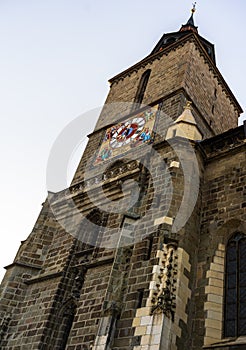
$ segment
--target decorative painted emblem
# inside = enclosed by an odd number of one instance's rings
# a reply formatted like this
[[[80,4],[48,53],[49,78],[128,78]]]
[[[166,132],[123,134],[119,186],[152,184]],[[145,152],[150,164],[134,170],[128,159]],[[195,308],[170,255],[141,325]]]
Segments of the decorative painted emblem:
[[[134,116],[129,117],[125,120],[119,123],[114,125],[107,129],[105,135],[94,164],[98,164],[103,162],[109,159],[117,156],[128,151],[133,148],[137,147],[145,143],[149,144],[153,142],[153,129],[159,105],[157,105],[144,110],[140,112]]]

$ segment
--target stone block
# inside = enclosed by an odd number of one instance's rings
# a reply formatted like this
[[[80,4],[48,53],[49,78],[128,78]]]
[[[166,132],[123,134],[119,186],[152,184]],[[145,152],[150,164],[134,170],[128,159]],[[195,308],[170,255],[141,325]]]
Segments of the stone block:
[[[148,345],[149,344],[151,339],[151,335],[143,335],[141,339],[141,345]]]
[[[206,337],[211,337],[209,338],[217,339],[217,341],[221,340],[221,335],[222,335],[220,330],[213,328],[206,328]]]
[[[172,161],[170,164],[170,168],[179,168],[180,167],[180,163],[176,161]]]
[[[136,327],[134,335],[136,336],[145,335],[146,333],[147,327],[145,326],[138,326],[140,327]]]
[[[139,317],[135,317],[133,320],[132,327],[136,327],[140,326],[140,324],[141,318]]]
[[[136,317],[149,316],[151,311],[151,308],[149,307],[142,307],[144,308],[137,309],[136,313]]]
[[[162,266],[157,265],[154,265],[153,268],[152,272],[153,274],[157,273],[155,274],[160,274],[161,269],[160,271],[161,267]]]
[[[222,272],[224,272],[224,265],[219,264],[215,263],[211,263],[210,270]]]
[[[157,219],[155,219],[154,223],[155,227],[156,225],[165,224],[163,223],[170,225],[174,224],[173,223],[173,218],[172,218],[165,216],[163,217],[161,217]]]
[[[207,297],[207,301],[216,303],[222,305],[223,303],[223,296],[218,295],[214,294],[208,294]]]
[[[222,279],[210,278],[209,281],[209,285],[218,287],[223,288],[224,285],[224,281]]]
[[[162,327],[159,325],[153,325],[155,326],[150,326],[150,331],[152,335],[160,334],[162,330]]]
[[[220,312],[222,313],[222,309],[221,304],[218,304],[214,302],[205,302],[204,309],[205,310],[209,310],[213,311]]]
[[[205,289],[205,293],[208,294],[215,294],[221,296],[223,296],[223,288],[212,286],[206,286]]]
[[[213,262],[216,264],[223,265],[224,267],[225,259],[223,257],[215,256],[214,255]]]
[[[225,258],[225,251],[223,251],[217,250],[215,254],[215,256],[223,258]]]
[[[218,247],[218,251],[220,251],[224,252],[225,250],[225,245],[220,243],[219,243]]]
[[[153,321],[153,316],[145,316],[141,317],[140,325],[142,326],[147,325],[151,325]]]
[[[219,280],[223,280],[224,278],[224,273],[222,271],[218,271],[210,270],[208,272],[207,270],[206,277],[207,278],[214,278]]]
[[[161,250],[157,250],[156,254],[156,258],[158,258],[162,259],[163,257],[163,251]]]
[[[209,319],[207,318],[205,321],[205,325],[206,329],[207,327],[219,330],[220,331],[222,330],[223,326],[223,322],[219,320]]]
[[[175,336],[180,337],[181,337],[182,331],[180,327],[175,323],[172,325],[173,334],[174,332]]]
[[[212,311],[208,310],[207,313],[207,319],[210,319],[222,321],[222,315],[223,317],[222,312]]]
[[[156,283],[156,281],[151,281],[149,285],[149,289],[152,290],[157,290]]]

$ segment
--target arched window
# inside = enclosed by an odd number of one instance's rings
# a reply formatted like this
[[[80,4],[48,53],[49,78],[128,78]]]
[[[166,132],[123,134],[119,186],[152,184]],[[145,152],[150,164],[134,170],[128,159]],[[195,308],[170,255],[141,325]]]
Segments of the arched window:
[[[60,339],[59,350],[65,350],[69,336],[73,323],[76,309],[76,305],[75,304],[71,302],[64,311],[63,317],[61,321],[60,328]]]
[[[76,304],[73,298],[70,298],[62,305],[58,311],[58,313],[54,315],[55,319],[55,322],[53,330],[52,328],[51,341],[53,345],[53,349],[61,350],[65,350],[67,345],[68,340],[73,323],[76,311]],[[45,345],[42,349],[46,349]]]
[[[246,335],[246,235],[239,233],[235,233],[228,243],[226,252],[225,287],[225,297],[224,320],[224,337],[236,337]]]
[[[137,92],[135,97],[134,102],[133,110],[138,109],[140,104],[142,103],[147,86],[148,82],[151,72],[150,68],[143,73],[143,74],[140,80]]]

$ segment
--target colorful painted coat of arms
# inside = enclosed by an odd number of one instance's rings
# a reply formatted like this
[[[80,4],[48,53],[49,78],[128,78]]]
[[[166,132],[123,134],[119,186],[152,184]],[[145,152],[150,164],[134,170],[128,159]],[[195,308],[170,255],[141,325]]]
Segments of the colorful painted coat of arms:
[[[102,143],[100,147],[94,164],[98,164],[115,157],[130,150],[143,144],[149,144],[153,142],[154,135],[153,130],[159,105],[155,105],[157,106],[150,107],[142,111],[137,114],[127,118],[127,119],[116,124],[107,129]]]

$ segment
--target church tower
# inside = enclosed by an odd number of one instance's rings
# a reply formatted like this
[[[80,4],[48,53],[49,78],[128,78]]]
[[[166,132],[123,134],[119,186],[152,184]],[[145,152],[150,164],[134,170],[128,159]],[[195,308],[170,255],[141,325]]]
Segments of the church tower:
[[[176,32],[164,34],[147,57],[110,79],[110,90],[94,131],[89,136],[89,140],[70,187],[58,193],[49,193],[31,233],[21,245],[13,263],[6,267],[6,273],[1,285],[0,332],[0,348],[7,350],[41,349],[46,350],[158,350],[246,349],[246,173],[245,126],[236,127],[242,109],[216,66],[214,45],[200,35],[194,21],[194,7],[189,20]]]

